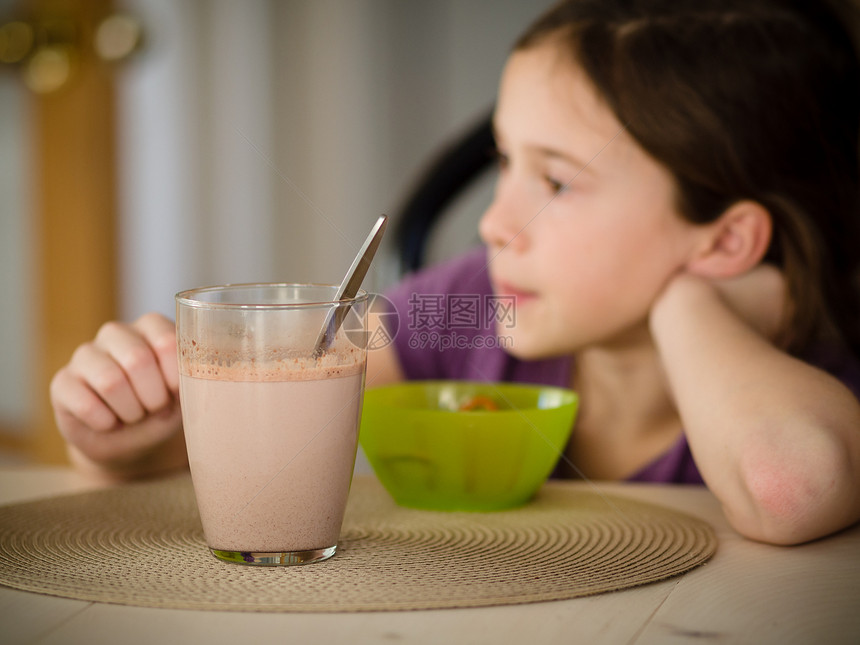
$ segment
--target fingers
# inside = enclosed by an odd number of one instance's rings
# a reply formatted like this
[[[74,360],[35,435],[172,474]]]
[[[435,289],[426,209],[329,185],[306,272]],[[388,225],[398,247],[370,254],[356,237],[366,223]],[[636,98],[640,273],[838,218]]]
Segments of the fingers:
[[[68,441],[71,448],[81,456],[85,457],[92,467],[107,466],[124,470],[136,463],[143,466],[140,462],[164,449],[167,443],[177,439],[181,440],[181,415],[177,400],[172,405],[147,418],[132,428],[123,428],[116,432],[99,433],[80,424],[71,424],[69,428]],[[169,464],[152,464],[156,470]]]
[[[134,327],[139,331],[146,342],[153,351],[166,386],[172,393],[178,393],[179,387],[179,377],[176,344],[176,331],[174,323],[160,314],[148,314],[143,316],[134,323]]]
[[[50,384],[50,396],[57,418],[57,425],[62,435],[69,441],[79,427],[87,427],[99,432],[106,432],[116,426],[118,422],[118,417],[113,411],[94,391],[66,366],[56,373]]]
[[[59,370],[51,382],[50,393],[58,428],[69,445],[70,453],[96,470],[104,468],[117,473],[136,468],[159,468],[165,464],[156,463],[166,455],[176,465],[184,454],[181,430],[181,418],[177,393],[179,383],[174,324],[158,314],[149,314],[130,324],[113,322],[103,325],[93,341],[83,344],[74,352],[68,365]]]
[[[57,374],[52,385],[52,398],[58,411],[71,416],[95,430],[107,430],[119,423],[130,425],[170,405],[178,388],[178,372],[176,364],[175,335],[172,322],[161,316],[150,314],[129,325],[113,322],[104,324],[93,341],[82,345],[75,351],[69,364]]]
[[[79,381],[87,386],[109,407],[122,423],[131,424],[143,418],[146,410],[132,383],[132,375],[126,372],[121,362],[131,363],[125,354],[129,353],[119,349],[123,359],[117,358],[111,351],[101,348],[106,339],[102,335],[98,342],[93,342],[82,345],[75,351],[69,365],[70,371]],[[153,406],[153,395],[148,392],[159,387],[149,387],[142,383],[139,387],[145,390],[149,405]],[[136,367],[137,373],[134,377],[138,382],[143,381],[139,373],[144,367]]]
[[[130,326],[117,323],[106,323],[99,331],[94,342],[82,345],[73,356],[71,365],[125,423],[132,423],[141,419],[146,413],[159,410],[169,402],[170,396],[154,350],[136,326]]]

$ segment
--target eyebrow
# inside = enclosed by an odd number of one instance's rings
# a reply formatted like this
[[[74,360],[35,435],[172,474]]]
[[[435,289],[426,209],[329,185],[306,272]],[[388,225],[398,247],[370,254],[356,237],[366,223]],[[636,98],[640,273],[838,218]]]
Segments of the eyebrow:
[[[573,165],[577,170],[577,174],[584,172],[593,172],[591,165],[575,156],[560,150],[543,146],[530,146],[541,155],[547,158],[554,159],[559,159]]]
[[[595,173],[590,163],[583,160],[565,151],[548,146],[536,145],[528,145],[527,147],[545,158],[554,159],[559,159],[573,165],[577,170],[577,174],[584,172]],[[500,137],[494,121],[492,124],[492,132],[494,140],[497,145]]]

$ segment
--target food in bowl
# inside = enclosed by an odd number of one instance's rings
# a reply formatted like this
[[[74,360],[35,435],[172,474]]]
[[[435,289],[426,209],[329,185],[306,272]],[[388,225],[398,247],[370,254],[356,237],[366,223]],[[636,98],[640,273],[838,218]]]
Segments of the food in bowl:
[[[567,444],[578,409],[578,398],[575,392],[564,388],[514,383],[483,383],[460,381],[413,381],[366,390],[360,436],[360,443],[379,480],[399,505],[416,508],[453,511],[489,511],[516,507],[529,501],[548,477]]]
[[[458,407],[458,411],[472,411],[476,410],[491,411],[495,411],[499,409],[499,405],[490,397],[481,395],[477,395],[472,397]]]

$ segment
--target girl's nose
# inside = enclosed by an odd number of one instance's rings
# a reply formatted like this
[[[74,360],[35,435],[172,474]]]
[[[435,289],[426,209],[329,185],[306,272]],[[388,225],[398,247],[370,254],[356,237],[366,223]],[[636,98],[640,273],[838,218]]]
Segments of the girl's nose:
[[[494,199],[481,218],[479,224],[479,234],[484,243],[491,248],[506,248],[511,250],[522,251],[528,246],[528,237],[521,218],[522,206],[518,206],[509,190],[500,185],[497,189]]]

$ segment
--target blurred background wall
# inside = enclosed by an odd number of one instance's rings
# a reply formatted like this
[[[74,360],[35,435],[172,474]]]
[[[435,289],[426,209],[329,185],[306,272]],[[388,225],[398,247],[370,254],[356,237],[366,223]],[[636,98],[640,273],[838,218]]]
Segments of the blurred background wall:
[[[491,108],[503,62],[516,35],[549,4],[547,0],[21,0],[0,0],[0,365],[0,450],[21,458],[60,462],[64,455],[48,409],[47,384],[54,371],[109,318],[133,319],[151,309],[173,317],[173,294],[182,288],[219,282],[274,281],[338,282],[378,213],[393,212],[433,153]],[[443,226],[430,259],[439,260],[477,242],[475,223],[491,191],[491,177],[457,206],[456,224]],[[382,289],[399,277],[390,242],[368,280],[370,289]],[[35,25],[28,47],[23,26]],[[130,16],[129,20],[105,24],[110,16]]]

